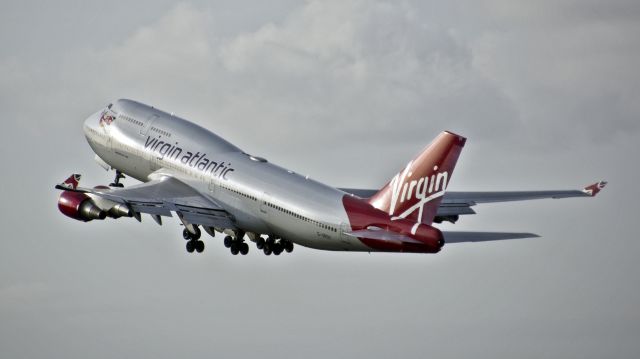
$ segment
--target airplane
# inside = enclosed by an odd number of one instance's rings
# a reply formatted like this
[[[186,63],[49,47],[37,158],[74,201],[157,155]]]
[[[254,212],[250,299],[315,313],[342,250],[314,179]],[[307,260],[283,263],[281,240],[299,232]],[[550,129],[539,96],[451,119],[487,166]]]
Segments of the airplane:
[[[539,237],[531,233],[441,231],[433,225],[447,221],[455,224],[462,215],[476,214],[472,207],[478,204],[548,198],[593,197],[607,184],[603,180],[579,190],[495,192],[457,192],[447,191],[455,165],[467,139],[450,131],[443,131],[420,153],[404,167],[379,190],[335,188],[274,164],[261,157],[249,154],[203,127],[171,114],[132,100],[120,99],[99,110],[84,121],[83,131],[97,161],[106,171],[115,170],[115,179],[109,186],[79,187],[81,175],[75,174],[54,187],[62,191],[58,201],[59,210],[68,217],[85,222],[109,218],[132,217],[141,222],[141,214],[148,214],[161,226],[163,217],[177,216],[184,228],[182,232],[187,252],[203,253],[204,243],[201,239],[201,229],[212,236],[222,233],[224,246],[234,255],[249,253],[247,239],[266,255],[292,252],[295,244],[321,250],[375,252],[438,253],[446,243],[476,242]],[[125,188],[121,181],[126,175],[142,182]]]

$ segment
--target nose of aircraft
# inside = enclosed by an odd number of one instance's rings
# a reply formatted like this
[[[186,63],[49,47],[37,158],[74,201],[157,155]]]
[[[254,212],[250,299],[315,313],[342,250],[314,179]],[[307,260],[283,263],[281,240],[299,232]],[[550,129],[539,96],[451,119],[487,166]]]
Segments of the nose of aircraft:
[[[93,133],[94,133],[99,130],[101,119],[104,112],[104,110],[101,110],[94,113],[90,116],[84,121],[83,128],[86,137],[91,137],[93,131]]]

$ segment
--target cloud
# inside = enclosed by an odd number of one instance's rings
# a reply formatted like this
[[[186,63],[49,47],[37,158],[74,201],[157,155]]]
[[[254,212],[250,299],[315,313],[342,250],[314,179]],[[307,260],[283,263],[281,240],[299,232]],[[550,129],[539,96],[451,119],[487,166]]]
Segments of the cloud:
[[[77,121],[111,99],[126,97],[146,102],[200,123],[225,137],[247,151],[259,154],[302,172],[315,174],[314,166],[332,165],[340,178],[324,180],[345,182],[353,164],[364,158],[381,158],[374,175],[386,178],[442,130],[451,130],[466,136],[485,151],[517,147],[521,153],[535,154],[542,149],[558,151],[602,143],[638,133],[638,82],[634,66],[638,47],[628,35],[637,26],[623,15],[632,11],[606,11],[595,2],[584,9],[573,2],[529,4],[506,4],[497,0],[460,7],[424,2],[352,1],[309,1],[289,9],[282,15],[236,32],[221,30],[225,14],[205,5],[179,3],[154,20],[134,26],[128,35],[114,41],[52,55],[45,61],[12,57],[0,62],[0,70],[8,81],[2,89],[7,111],[26,118],[41,116],[42,108],[29,106],[34,95],[63,121]],[[30,133],[43,135],[48,129],[25,121]],[[604,12],[609,22],[593,21],[594,16]],[[339,156],[346,159],[338,164],[330,160]]]
[[[219,14],[203,6],[179,4],[155,21],[141,26],[120,42],[72,52],[61,57],[50,81],[63,84],[52,97],[56,103],[99,103],[118,97],[130,97],[159,106],[200,122],[252,150],[266,147],[271,141],[286,141],[297,147],[307,146],[312,151],[325,147],[338,148],[349,143],[359,144],[364,149],[397,147],[389,138],[399,138],[414,151],[419,149],[441,130],[450,129],[479,139],[512,134],[520,126],[513,106],[497,86],[474,67],[473,49],[443,22],[427,21],[412,4],[381,1],[309,1],[277,22],[268,22],[254,30],[231,34],[216,32]],[[308,141],[308,134],[325,133],[321,141]]]
[[[313,1],[291,15],[281,24],[268,24],[252,33],[244,34],[228,41],[221,51],[222,64],[236,77],[253,82],[252,91],[245,94],[250,102],[254,96],[272,103],[289,102],[292,109],[288,120],[282,120],[284,125],[296,128],[296,122],[311,125],[329,131],[330,135],[348,137],[365,136],[378,144],[388,138],[404,137],[408,141],[427,141],[430,136],[447,127],[466,129],[472,127],[480,129],[493,128],[493,134],[512,131],[514,125],[513,112],[503,95],[472,66],[472,54],[468,45],[457,40],[448,28],[441,24],[425,22],[407,3],[346,1]]]
[[[640,6],[628,1],[615,1],[611,3],[591,2],[539,2],[527,4],[498,1],[489,1],[487,18],[494,21],[493,30],[489,27],[473,44],[473,50],[476,55],[475,64],[487,78],[491,79],[516,106],[519,115],[529,128],[529,142],[536,138],[545,146],[551,142],[580,143],[597,143],[610,142],[638,131],[640,124],[638,120],[640,92],[640,74],[634,70],[640,58],[640,46],[630,34],[640,31],[638,21],[629,21],[631,14],[638,14]]]
[[[102,103],[116,97],[132,97],[182,114],[241,141],[262,149],[275,139],[318,148],[352,142],[367,148],[397,146],[396,138],[415,151],[441,130],[448,129],[460,132],[478,142],[494,142],[497,138],[512,144],[562,146],[610,140],[638,131],[639,75],[634,69],[640,50],[629,34],[638,32],[638,24],[628,19],[639,10],[632,2],[618,1],[611,4],[566,2],[516,3],[492,0],[466,7],[446,6],[422,2],[354,1],[309,1],[254,30],[231,33],[220,30],[223,14],[205,5],[177,4],[158,19],[139,26],[122,40],[52,55],[46,63],[5,56],[0,66],[6,84],[0,91],[21,101],[34,93],[62,112],[68,103]],[[322,142],[309,142],[305,133],[326,133]]]

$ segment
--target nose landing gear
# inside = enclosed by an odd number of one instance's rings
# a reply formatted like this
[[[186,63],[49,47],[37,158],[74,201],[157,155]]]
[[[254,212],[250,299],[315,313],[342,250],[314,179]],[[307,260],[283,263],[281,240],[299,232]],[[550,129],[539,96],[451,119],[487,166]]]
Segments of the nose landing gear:
[[[116,170],[116,175],[114,181],[115,182],[110,183],[109,186],[123,188],[124,186],[121,182],[120,184],[120,179],[124,179],[126,177],[118,170]]]

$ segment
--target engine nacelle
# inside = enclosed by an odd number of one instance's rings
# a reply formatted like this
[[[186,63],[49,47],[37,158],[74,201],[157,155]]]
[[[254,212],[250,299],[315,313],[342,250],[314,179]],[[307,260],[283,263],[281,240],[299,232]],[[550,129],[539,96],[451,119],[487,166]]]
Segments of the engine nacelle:
[[[83,193],[70,191],[63,191],[60,196],[58,202],[58,209],[65,215],[74,219],[87,222],[96,219],[102,220],[106,218],[107,212],[99,208],[90,197]]]

